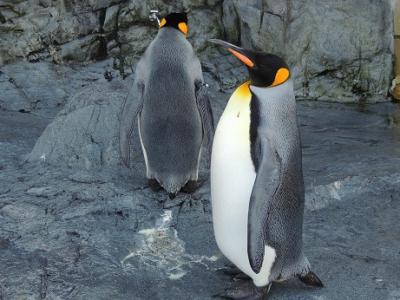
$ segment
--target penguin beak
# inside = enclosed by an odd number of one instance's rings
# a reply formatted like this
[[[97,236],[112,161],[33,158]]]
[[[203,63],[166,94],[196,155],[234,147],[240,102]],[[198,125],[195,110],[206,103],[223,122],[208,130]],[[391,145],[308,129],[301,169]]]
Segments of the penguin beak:
[[[255,64],[254,63],[252,59],[250,57],[250,53],[246,50],[237,46],[222,40],[216,39],[210,39],[209,42],[216,44],[225,48],[230,52],[243,63],[250,68],[253,68]]]

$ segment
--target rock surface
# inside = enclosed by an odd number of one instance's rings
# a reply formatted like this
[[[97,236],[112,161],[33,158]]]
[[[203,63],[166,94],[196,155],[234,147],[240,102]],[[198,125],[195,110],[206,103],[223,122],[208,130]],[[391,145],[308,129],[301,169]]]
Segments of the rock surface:
[[[215,245],[212,229],[208,174],[200,174],[204,184],[192,195],[179,194],[172,202],[163,192],[155,193],[148,188],[143,177],[143,166],[131,173],[120,169],[106,168],[90,170],[52,166],[45,161],[21,164],[20,157],[28,153],[50,120],[40,115],[12,112],[0,112],[0,284],[1,299],[208,299],[224,289],[238,284],[217,270],[228,264]],[[399,253],[400,249],[398,215],[400,208],[400,106],[391,104],[367,105],[363,106],[299,101],[299,113],[303,142],[304,164],[307,198],[304,230],[305,252],[326,287],[319,290],[307,289],[295,280],[273,285],[269,299],[398,299],[400,294]],[[222,105],[214,107],[219,115]],[[108,105],[104,98],[101,105]]]
[[[40,160],[60,165],[64,163],[70,166],[77,166],[83,168],[90,169],[106,165],[120,165],[119,144],[119,116],[123,102],[128,92],[128,89],[125,82],[114,82],[101,82],[90,85],[82,89],[72,97],[64,108],[60,111],[55,119],[46,129],[37,142],[31,153],[30,153],[27,160]]]
[[[400,106],[393,104],[366,104],[381,99],[386,93],[391,73],[390,28],[391,11],[387,1],[321,1],[195,0],[191,1],[49,0],[0,0],[0,299],[209,299],[224,289],[238,284],[219,271],[228,264],[215,245],[212,228],[208,171],[202,166],[200,174],[202,186],[192,195],[180,194],[172,201],[162,192],[154,193],[146,186],[143,157],[136,141],[132,171],[120,165],[118,146],[118,121],[122,102],[132,82],[135,63],[157,30],[148,20],[148,11],[157,6],[162,12],[190,9],[190,39],[201,57],[206,80],[209,84],[214,117],[218,120],[233,88],[246,77],[245,69],[231,56],[208,45],[206,40],[211,37],[222,37],[249,47],[276,52],[286,57],[293,69],[299,98],[358,103],[350,105],[300,100],[298,111],[303,141],[304,170],[306,190],[306,210],[304,226],[305,253],[327,287],[319,290],[308,289],[295,280],[273,285],[269,299],[400,299],[400,227],[397,220],[400,207]]]
[[[239,64],[231,60],[221,66],[220,53],[207,43],[208,38],[224,38],[247,47],[279,54],[285,57],[292,68],[292,74],[296,80],[296,93],[299,97],[342,102],[372,101],[385,101],[392,74],[392,12],[389,0],[369,1],[361,0],[339,1],[326,0],[320,1],[290,0],[286,1],[252,0],[241,1],[237,0],[133,1],[110,0],[96,1],[89,0],[79,1],[64,0],[46,1],[20,0],[16,1],[0,0],[0,66],[23,59],[33,62],[49,60],[59,64],[71,62],[84,62],[112,57],[114,61],[113,66],[123,77],[131,73],[136,62],[156,33],[156,25],[148,20],[149,10],[156,8],[163,14],[174,11],[189,10],[190,40],[199,54],[206,69],[222,71],[222,78],[229,77],[230,70]],[[19,107],[30,110],[29,103],[19,99]],[[0,98],[0,106],[14,110],[14,104],[2,104]],[[223,88],[224,78],[216,82]],[[18,91],[16,97],[23,98]],[[219,78],[213,72],[214,80]],[[0,78],[0,84],[5,80]]]
[[[66,104],[68,97],[75,94],[80,89],[97,81],[102,82],[106,82],[112,78],[119,78],[118,72],[113,69],[112,61],[106,60],[97,63],[84,66],[76,64],[63,65],[59,65],[47,62],[30,63],[28,62],[20,62],[3,66],[0,72],[0,109],[7,111],[34,112],[42,114],[51,113],[51,117]]]

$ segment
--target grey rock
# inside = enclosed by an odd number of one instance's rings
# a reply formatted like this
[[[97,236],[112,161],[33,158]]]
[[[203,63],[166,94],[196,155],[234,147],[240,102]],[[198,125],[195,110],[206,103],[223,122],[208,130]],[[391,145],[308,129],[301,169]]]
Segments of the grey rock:
[[[279,54],[285,57],[292,68],[292,74],[295,79],[297,96],[324,100],[333,99],[340,102],[352,101],[356,98],[368,99],[374,95],[380,95],[381,99],[386,97],[392,70],[391,38],[392,28],[390,21],[390,4],[386,1],[378,1],[366,6],[362,0],[345,1],[289,1],[285,2],[267,1],[233,1],[234,5],[223,5],[224,11],[229,16],[234,10],[238,13],[240,20],[240,33],[241,42],[244,46]],[[228,37],[235,38],[234,29],[232,34],[228,32]]]
[[[19,63],[17,64],[4,66],[1,70],[9,79],[12,83],[15,89],[10,91],[6,90],[3,97],[7,98],[12,103],[8,103],[4,100],[4,108],[12,110],[24,110],[26,106],[28,111],[32,110],[34,107],[53,108],[63,104],[67,95],[65,90],[63,88],[63,81],[57,73],[59,68],[55,67],[50,64],[44,63],[31,64],[27,63]],[[16,93],[23,97],[22,104],[17,104],[22,102],[16,98],[12,98],[12,93]],[[13,103],[15,99],[16,103],[14,105]],[[7,94],[11,91],[11,95]]]
[[[39,115],[0,111],[0,166],[0,186],[6,186],[12,191],[0,195],[0,294],[5,299],[21,298],[26,299],[96,299],[105,297],[115,299],[209,299],[227,287],[237,286],[237,282],[219,272],[228,262],[222,256],[215,243],[213,235],[208,172],[203,174],[204,184],[192,195],[180,194],[172,201],[162,192],[154,193],[147,187],[143,178],[144,165],[138,165],[132,175],[124,174],[121,168],[103,168],[91,171],[61,168],[56,165],[30,163],[20,166],[17,162],[20,154],[29,152],[48,122],[57,122]],[[392,103],[355,105],[301,101],[299,105],[299,120],[302,137],[307,204],[304,227],[305,251],[311,262],[314,270],[324,282],[325,289],[307,289],[296,280],[273,284],[269,299],[397,299],[400,289],[398,223],[400,175],[399,170],[400,129],[396,120],[400,107]],[[88,94],[101,91],[99,82],[78,92],[81,96],[70,103],[63,113],[73,116],[79,110],[94,105]],[[104,84],[104,97],[98,105],[113,112],[105,98],[121,83],[117,81],[114,87],[108,83]],[[220,93],[218,98],[213,98],[216,117],[220,115],[229,94]],[[49,187],[55,191],[45,196]]]
[[[109,32],[113,31],[117,29],[118,21],[118,17],[120,8],[119,5],[115,5],[107,8],[104,22],[103,27],[104,31]]]
[[[112,61],[108,60],[86,66],[60,65],[42,62],[33,63],[21,62],[6,65],[0,68],[0,87],[2,92],[0,94],[0,109],[11,111],[22,111],[26,112],[35,111],[43,111],[43,115],[49,113],[54,114],[55,109],[60,109],[66,102],[67,98],[81,88],[96,81],[106,81],[104,74],[109,71],[111,77],[116,78],[120,76],[113,71]],[[78,51],[72,55],[78,55]],[[83,51],[81,54],[86,55]]]
[[[189,40],[192,44],[196,52],[201,53],[205,51],[209,45],[207,40],[222,35],[222,27],[220,14],[219,10],[202,9],[198,9],[193,11],[190,15],[188,24],[189,28]],[[203,20],[207,20],[206,22]]]
[[[0,109],[4,110],[15,111],[21,111],[28,112],[32,110],[32,104],[29,100],[26,94],[24,94],[23,90],[16,86],[14,79],[8,76],[4,73],[0,71],[0,90],[2,91],[0,95]]]
[[[116,165],[120,164],[118,132],[119,124],[119,115],[122,103],[126,96],[128,88],[123,82],[114,81],[109,83],[92,84],[84,88],[72,97],[64,108],[47,128],[37,142],[31,153],[27,157],[27,161],[39,161],[41,157],[45,157],[47,162],[55,164],[61,164],[66,163],[71,166],[79,166],[88,169],[92,169],[103,165],[108,166]]]
[[[83,183],[88,183],[86,184],[95,183],[105,183],[106,181],[97,175],[90,173],[80,171],[76,173],[71,175],[68,177],[72,182]]]
[[[59,192],[59,191],[50,186],[46,186],[44,187],[35,187],[31,188],[25,192],[29,195],[33,195],[32,196],[49,198],[51,196],[56,196]]]
[[[235,5],[233,1],[223,1],[222,13],[222,17],[224,32],[224,34],[229,42],[236,44],[240,43],[239,37],[240,39],[240,30],[239,26],[240,26],[239,20]]]
[[[272,1],[268,0],[230,1],[207,0],[163,1],[159,0],[149,1],[92,0],[76,1],[31,1],[4,2],[0,18],[0,66],[21,59],[33,61],[51,60],[59,65],[66,61],[84,62],[114,57],[115,67],[124,77],[132,72],[132,68],[156,33],[157,24],[149,22],[148,16],[151,9],[159,9],[161,16],[174,11],[189,11],[190,40],[204,63],[218,64],[218,52],[206,42],[210,38],[224,38],[234,43],[259,50],[267,51],[283,56],[291,67],[295,83],[296,95],[300,98],[311,98],[319,100],[345,102],[366,101],[373,102],[386,101],[392,73],[392,9],[388,0],[371,1],[367,6],[364,0],[336,1]],[[230,78],[230,69],[234,64],[223,69],[219,67],[222,77],[217,83],[224,87],[226,78]]]
[[[61,45],[60,55],[61,61],[64,62],[72,61],[79,62],[85,62],[95,58],[98,54],[100,50],[100,44],[98,36],[94,35],[88,35],[83,38],[74,40],[65,44]]]

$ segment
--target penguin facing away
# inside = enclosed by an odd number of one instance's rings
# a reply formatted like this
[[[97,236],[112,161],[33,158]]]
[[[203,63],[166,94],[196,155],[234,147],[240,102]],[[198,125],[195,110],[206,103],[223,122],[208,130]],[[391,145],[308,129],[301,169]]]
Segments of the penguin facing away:
[[[272,282],[297,277],[306,284],[321,287],[322,283],[310,269],[310,265],[303,252],[302,235],[304,204],[304,189],[300,137],[296,119],[296,106],[292,82],[287,64],[278,56],[244,49],[223,41],[214,39],[209,41],[225,48],[248,67],[250,80],[238,87],[232,95],[218,123],[213,142],[211,165],[211,192],[214,232],[218,246],[223,254],[244,273],[252,279],[255,286],[227,291],[220,296],[236,299],[254,299],[267,293]]]
[[[120,149],[122,160],[128,167],[131,163],[132,142],[135,137],[133,133],[136,124],[146,166],[146,176],[150,186],[154,189],[162,187],[169,193],[170,197],[175,196],[181,189],[190,192],[194,190],[198,179],[198,173],[202,143],[210,155],[213,131],[213,119],[205,84],[203,78],[200,62],[186,37],[188,33],[187,17],[186,13],[171,13],[161,20],[159,30],[155,38],[150,44],[137,64],[134,83],[124,104],[120,122]]]

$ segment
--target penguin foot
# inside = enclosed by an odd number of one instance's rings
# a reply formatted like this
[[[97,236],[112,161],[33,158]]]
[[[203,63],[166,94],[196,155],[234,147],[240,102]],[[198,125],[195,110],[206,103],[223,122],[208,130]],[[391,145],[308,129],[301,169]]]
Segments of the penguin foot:
[[[181,188],[181,192],[189,194],[193,193],[198,187],[198,185],[197,181],[193,180],[189,180],[185,185],[185,186]]]
[[[223,274],[229,276],[231,276],[235,281],[238,280],[250,280],[251,278],[244,273],[238,268],[236,266],[232,266],[230,267],[222,268],[217,271],[219,271]]]
[[[157,192],[161,190],[162,188],[158,181],[156,179],[152,178],[150,179],[148,179],[148,185],[151,189],[152,191]]]
[[[315,287],[319,287],[321,288],[325,286],[323,284],[316,274],[311,271],[310,271],[305,275],[299,275],[298,278],[305,284],[309,286]]]
[[[169,199],[171,199],[171,200],[175,198],[177,194],[178,193],[168,193]]]
[[[254,286],[252,282],[248,282],[248,283],[242,285],[234,288],[225,289],[225,291],[224,292],[213,296],[215,298],[229,299],[240,300],[262,300],[267,299],[267,295],[269,291],[272,284],[271,283],[268,285],[264,287],[258,287]]]

